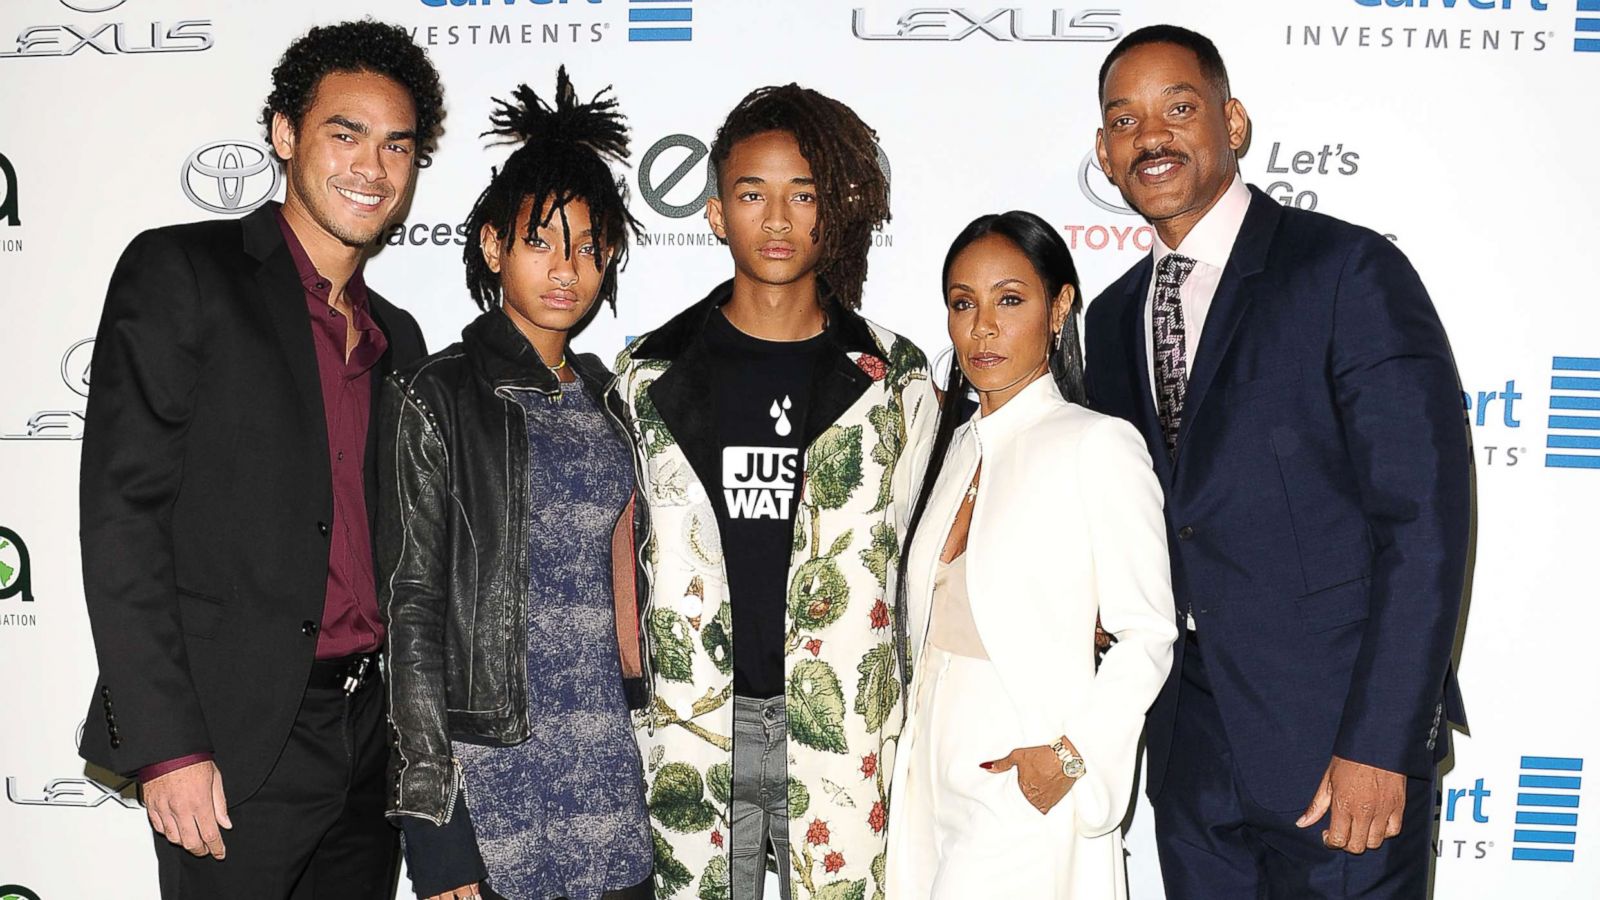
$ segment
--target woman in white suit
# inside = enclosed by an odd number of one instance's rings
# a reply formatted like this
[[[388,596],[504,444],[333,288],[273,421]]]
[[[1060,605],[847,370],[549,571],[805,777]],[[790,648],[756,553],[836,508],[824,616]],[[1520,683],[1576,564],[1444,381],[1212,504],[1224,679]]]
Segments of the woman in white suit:
[[[1128,423],[1084,408],[1077,277],[1068,249],[1056,229],[1035,215],[1016,211],[978,218],[957,237],[945,260],[942,284],[954,354],[937,430],[899,564],[901,653],[912,658],[907,724],[897,748],[889,828],[888,895],[891,900],[998,898],[1105,900],[1127,896],[1119,825],[1130,801],[1143,716],[1167,677],[1176,634],[1160,489],[1142,439]],[[979,411],[964,423],[957,422],[971,388],[978,393]],[[1096,618],[1114,641],[1097,664]]]

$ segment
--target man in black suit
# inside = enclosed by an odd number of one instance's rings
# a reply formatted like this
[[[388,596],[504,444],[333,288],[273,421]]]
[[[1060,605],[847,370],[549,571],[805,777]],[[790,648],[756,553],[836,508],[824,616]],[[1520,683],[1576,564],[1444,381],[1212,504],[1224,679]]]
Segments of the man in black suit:
[[[235,221],[210,221],[150,230],[133,239],[113,273],[97,338],[82,457],[80,498],[84,588],[100,669],[80,750],[92,764],[139,778],[155,839],[163,898],[391,897],[398,868],[397,835],[384,821],[387,737],[377,661],[382,642],[371,537],[376,483],[373,412],[382,375],[426,354],[414,319],[364,286],[361,256],[398,208],[436,141],[443,101],[438,74],[403,29],[368,20],[313,29],[289,47],[275,70],[263,121],[287,177],[286,199]]]
[[[1148,715],[1149,787],[1166,890],[1172,900],[1418,898],[1427,892],[1436,763],[1449,749],[1448,722],[1465,723],[1450,663],[1467,560],[1471,459],[1453,359],[1442,324],[1416,272],[1394,244],[1368,229],[1277,204],[1242,181],[1235,158],[1247,142],[1250,124],[1212,41],[1185,29],[1161,25],[1130,32],[1101,68],[1098,155],[1104,172],[1157,233],[1152,252],[1094,301],[1087,314],[1087,381],[1091,404],[1140,427],[1164,487],[1181,639],[1170,680]]]

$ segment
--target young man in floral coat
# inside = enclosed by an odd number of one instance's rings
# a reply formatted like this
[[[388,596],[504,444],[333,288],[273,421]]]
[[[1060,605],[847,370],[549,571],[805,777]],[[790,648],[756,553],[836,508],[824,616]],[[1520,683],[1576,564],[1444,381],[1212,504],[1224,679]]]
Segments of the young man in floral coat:
[[[638,721],[656,849],[656,886],[662,898],[762,899],[769,851],[776,861],[783,900],[881,900],[889,774],[902,718],[903,691],[891,609],[893,563],[914,477],[912,457],[938,413],[924,356],[912,343],[858,316],[871,234],[888,219],[888,184],[877,162],[875,135],[847,106],[813,91],[791,85],[758,89],[743,100],[720,129],[711,152],[720,194],[706,206],[711,227],[733,252],[734,278],[621,354],[616,391],[633,429],[651,531],[641,557],[651,587],[645,622],[650,703]]]

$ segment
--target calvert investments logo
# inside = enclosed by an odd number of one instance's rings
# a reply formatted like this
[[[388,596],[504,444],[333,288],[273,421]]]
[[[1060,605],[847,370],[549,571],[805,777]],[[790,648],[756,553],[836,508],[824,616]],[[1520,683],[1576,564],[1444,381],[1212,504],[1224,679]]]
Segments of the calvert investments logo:
[[[611,27],[610,22],[586,18],[572,18],[571,10],[585,10],[601,4],[603,0],[420,0],[422,6],[434,11],[460,16],[443,25],[427,24],[411,28],[412,39],[427,48],[472,47],[523,47],[535,45],[596,43],[604,39]]]
[[[1559,356],[1553,358],[1545,462],[1546,468],[1568,468],[1600,470],[1600,358]]]
[[[24,430],[19,432],[0,433],[0,440],[78,440],[82,438],[84,413],[81,409],[48,409],[37,411],[28,419]],[[73,343],[62,356],[58,374],[69,391],[81,398],[87,398],[90,387],[90,369],[95,338],[86,338]]]
[[[1349,49],[1371,51],[1464,51],[1478,53],[1544,52],[1558,43],[1556,31],[1551,27],[1549,0],[1353,0],[1353,5],[1361,8],[1333,21],[1285,23],[1282,42],[1287,46],[1328,51]],[[1296,10],[1306,4],[1294,4]]]
[[[14,44],[0,43],[0,58],[25,57],[62,57],[80,54],[108,56],[206,51],[214,45],[210,19],[187,19],[168,24],[158,21],[131,21],[120,18],[115,21],[92,20],[62,24],[39,24],[23,26],[18,32]],[[126,0],[60,0],[61,6],[72,13],[95,15],[107,13],[122,7]]]
[[[629,0],[629,18],[628,41],[633,42],[686,42],[692,40],[692,0]]]
[[[221,140],[203,145],[192,152],[185,161],[180,174],[180,184],[185,195],[197,206],[209,212],[225,215],[242,215],[257,209],[275,196],[281,179],[281,171],[269,148],[261,143],[239,140]]]
[[[1572,863],[1576,854],[1579,795],[1582,784],[1583,758],[1523,756],[1521,760],[1517,799],[1516,828],[1513,837],[1512,860],[1521,861]]]
[[[976,11],[966,7],[929,7],[910,8],[892,22],[872,15],[863,7],[853,8],[851,24],[853,36],[861,40],[958,42],[977,35],[999,42],[1110,42],[1122,37],[1121,11],[1114,9],[1086,9],[1073,11],[1059,7],[1048,11],[1003,7]]]

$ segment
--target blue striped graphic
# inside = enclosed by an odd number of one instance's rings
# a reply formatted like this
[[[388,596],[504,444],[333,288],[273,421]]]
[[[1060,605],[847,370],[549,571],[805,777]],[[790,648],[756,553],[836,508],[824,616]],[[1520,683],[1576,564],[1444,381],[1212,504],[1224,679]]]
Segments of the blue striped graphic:
[[[1515,820],[1518,825],[1561,825],[1576,826],[1578,819],[1578,814],[1573,813],[1524,812],[1517,812]]]
[[[1580,32],[1600,32],[1600,19],[1581,18],[1576,21],[1576,30]]]
[[[1578,0],[1577,5],[1577,11],[1582,12],[1600,12],[1600,0]]]
[[[689,42],[694,38],[691,23],[693,19],[692,0],[630,0],[628,41],[633,42]]]
[[[1588,415],[1582,413],[1600,413],[1600,357],[1557,356],[1552,358],[1551,394],[1549,404],[1547,450],[1600,451],[1600,444],[1591,432],[1600,432],[1600,415]],[[1546,468],[1559,468],[1600,470],[1600,452],[1547,452],[1545,458]]]
[[[1530,861],[1574,862],[1575,851],[1569,850],[1541,849],[1518,847],[1513,849],[1512,860]]]
[[[1583,759],[1567,757],[1522,756],[1518,786],[1533,791],[1518,793],[1512,856],[1513,861],[1574,862],[1577,839],[1577,812],[1543,811],[1554,809],[1576,810],[1580,804],[1579,790],[1582,784]],[[1600,468],[1600,455],[1569,457],[1581,461],[1572,465]],[[1559,371],[1562,359],[1555,360]]]
[[[1548,788],[1578,790],[1581,785],[1581,777],[1571,776],[1531,775],[1525,773],[1519,780],[1519,787],[1526,788]]]
[[[1600,19],[1579,16],[1575,24],[1576,35],[1589,34],[1600,32]],[[1575,36],[1574,43],[1575,52],[1595,52],[1600,53],[1600,38]],[[1600,0],[1577,0],[1577,13],[1600,13]]]
[[[1577,38],[1574,42],[1574,50],[1577,52],[1600,52],[1600,39],[1589,39]]]

